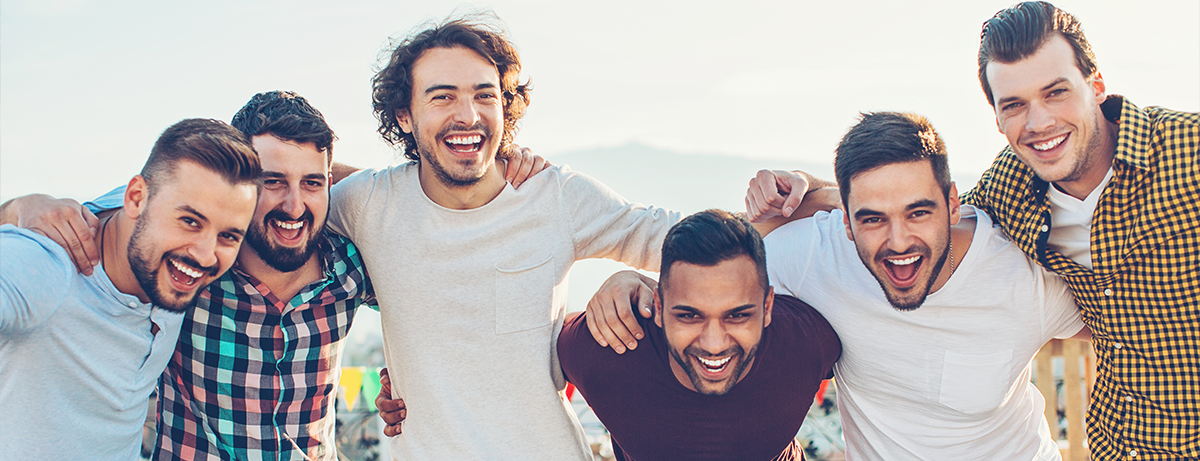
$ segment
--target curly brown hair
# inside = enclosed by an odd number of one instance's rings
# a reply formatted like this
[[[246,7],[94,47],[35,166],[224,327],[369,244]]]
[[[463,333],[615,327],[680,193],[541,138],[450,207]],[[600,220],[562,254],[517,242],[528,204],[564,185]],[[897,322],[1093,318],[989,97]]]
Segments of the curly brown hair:
[[[401,146],[407,159],[419,161],[416,141],[413,133],[405,133],[398,124],[396,112],[410,109],[413,82],[412,65],[428,49],[463,47],[474,51],[495,65],[498,72],[503,99],[504,132],[500,144],[499,152],[507,152],[514,139],[518,123],[529,103],[529,93],[532,89],[528,81],[524,84],[519,84],[520,60],[517,52],[500,27],[489,23],[486,15],[475,15],[468,17],[450,19],[403,39],[390,54],[387,64],[372,79],[374,113],[379,122],[378,132],[391,144]]]

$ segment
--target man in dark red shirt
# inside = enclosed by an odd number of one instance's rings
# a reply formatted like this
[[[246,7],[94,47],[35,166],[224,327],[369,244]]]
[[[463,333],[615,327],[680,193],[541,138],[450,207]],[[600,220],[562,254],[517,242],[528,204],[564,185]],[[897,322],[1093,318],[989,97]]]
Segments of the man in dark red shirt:
[[[598,344],[589,331],[585,314],[566,321],[556,346],[564,375],[574,384],[612,435],[617,460],[802,460],[804,452],[794,439],[822,379],[827,377],[842,348],[834,331],[820,314],[795,298],[774,295],[768,283],[762,239],[749,223],[724,211],[710,210],[688,217],[671,229],[663,245],[660,284],[655,295],[654,319],[639,319],[646,336],[642,346],[620,355]]]

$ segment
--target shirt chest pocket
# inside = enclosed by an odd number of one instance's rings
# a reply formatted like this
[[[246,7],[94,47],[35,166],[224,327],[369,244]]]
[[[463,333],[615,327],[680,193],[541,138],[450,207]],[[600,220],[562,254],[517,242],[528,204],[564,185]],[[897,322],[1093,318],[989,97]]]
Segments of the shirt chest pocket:
[[[513,333],[548,326],[552,320],[552,300],[555,277],[553,254],[540,257],[529,258],[527,262],[509,265],[496,264],[495,285],[496,302],[495,307],[495,332],[499,335]]]
[[[989,354],[965,354],[949,351],[945,353],[939,397],[938,402],[967,414],[974,414],[998,408],[1006,398],[1011,374],[1012,350],[1005,350]]]

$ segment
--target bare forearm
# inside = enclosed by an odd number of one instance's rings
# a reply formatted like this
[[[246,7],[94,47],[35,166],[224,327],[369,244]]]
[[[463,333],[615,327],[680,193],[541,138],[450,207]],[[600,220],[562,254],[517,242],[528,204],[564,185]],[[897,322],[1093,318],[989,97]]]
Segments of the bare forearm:
[[[332,162],[331,168],[332,182],[336,183],[356,172],[360,170],[360,168],[355,167],[337,162]]]

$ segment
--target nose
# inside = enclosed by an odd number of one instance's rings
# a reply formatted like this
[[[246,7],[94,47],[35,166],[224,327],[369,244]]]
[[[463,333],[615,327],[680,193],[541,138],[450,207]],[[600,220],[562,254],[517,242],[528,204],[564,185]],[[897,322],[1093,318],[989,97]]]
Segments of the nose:
[[[1037,133],[1046,131],[1055,125],[1055,118],[1042,101],[1031,101],[1027,109],[1025,130],[1029,132]]]
[[[296,218],[302,215],[304,211],[304,203],[298,186],[296,187],[290,187],[282,205],[281,206],[282,210],[290,216]]]
[[[479,120],[479,113],[474,98],[460,98],[457,102],[454,113],[454,121],[470,126],[474,126]]]
[[[907,226],[908,225],[902,221],[890,223],[888,237],[888,248],[893,251],[898,253],[902,253],[912,247],[912,235]]]
[[[188,253],[196,262],[204,267],[214,267],[219,263],[215,252],[219,236],[214,232],[210,234],[206,232],[202,235],[197,237],[188,250]]]
[[[704,324],[704,328],[699,337],[696,344],[702,349],[707,352],[715,354],[728,350],[731,342],[731,339],[724,325],[720,319],[711,319]]]

